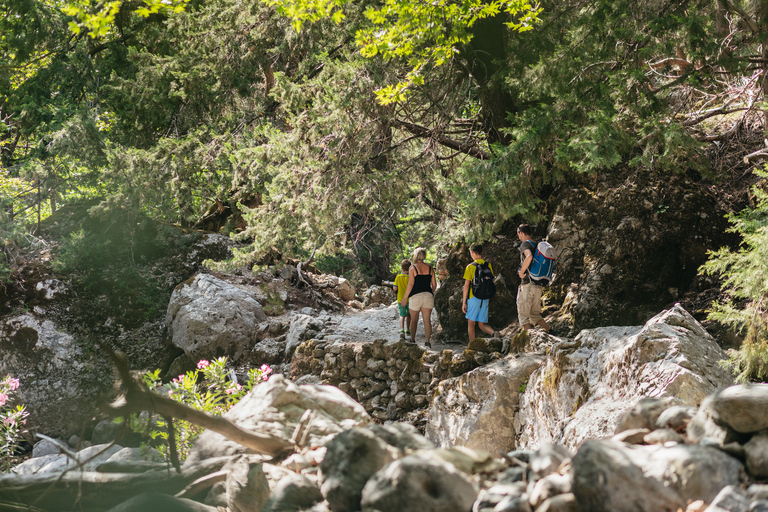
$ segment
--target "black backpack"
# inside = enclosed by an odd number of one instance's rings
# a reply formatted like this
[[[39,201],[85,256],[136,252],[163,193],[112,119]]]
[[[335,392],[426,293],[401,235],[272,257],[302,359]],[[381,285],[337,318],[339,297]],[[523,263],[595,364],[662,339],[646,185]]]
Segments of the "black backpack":
[[[492,298],[496,292],[496,286],[494,282],[494,277],[489,265],[486,261],[485,263],[474,263],[475,267],[476,267],[473,279],[471,283],[471,288],[473,296],[479,299],[484,300]]]

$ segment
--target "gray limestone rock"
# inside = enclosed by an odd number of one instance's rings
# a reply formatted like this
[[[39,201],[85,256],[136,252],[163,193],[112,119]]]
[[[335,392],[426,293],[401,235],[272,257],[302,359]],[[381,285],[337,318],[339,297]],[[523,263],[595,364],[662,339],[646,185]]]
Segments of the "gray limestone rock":
[[[403,454],[407,451],[426,450],[434,448],[434,445],[427,439],[419,433],[415,426],[405,423],[391,423],[386,425],[372,424],[365,428],[372,432],[378,437],[390,445],[396,448]]]
[[[43,439],[34,444],[32,453],[32,457],[35,458],[42,457],[48,455],[58,455],[61,451],[58,445],[51,441],[46,439]],[[67,446],[66,442],[62,440],[56,440],[65,446]]]
[[[645,477],[641,468],[632,461],[621,444],[611,441],[586,441],[579,449],[572,461],[572,474],[573,478],[572,489],[581,510],[596,512],[677,512],[679,508],[685,508],[685,502],[673,491],[664,486],[662,482]]]
[[[668,447],[656,446],[627,446],[611,441],[586,441],[572,460],[573,490],[581,507],[598,511],[602,510],[675,511],[689,502],[700,500],[711,502],[724,487],[739,484],[739,475],[742,465],[738,460],[715,448],[707,446],[676,445]]]
[[[646,397],[641,399],[631,408],[621,415],[615,433],[619,433],[631,429],[644,429],[653,430],[656,426],[659,417],[669,408],[675,405],[676,400],[672,397],[667,397],[662,399]]]
[[[252,346],[259,323],[267,319],[261,305],[252,294],[233,285],[208,274],[199,274],[194,277],[178,285],[172,294],[166,316],[166,325],[170,328],[172,344],[180,348],[192,359],[211,359],[225,355],[236,359],[244,355]]]
[[[656,421],[655,427],[659,429],[671,429],[677,432],[680,432],[684,430],[696,412],[696,408],[685,405],[675,405],[666,409],[661,413]]]
[[[323,328],[323,321],[313,316],[301,314],[292,315],[284,351],[284,356],[288,358],[292,357],[293,353],[302,341],[309,339],[317,334]]]
[[[567,493],[551,497],[545,500],[536,510],[536,512],[579,512],[579,507],[575,497],[572,493]]]
[[[568,449],[563,446],[545,443],[536,451],[530,456],[529,463],[531,470],[539,477],[545,477],[556,472],[562,463],[574,456]]]
[[[749,473],[756,479],[763,479],[768,478],[768,436],[759,435],[751,438],[744,446],[746,457],[746,466]]]
[[[748,512],[750,508],[750,500],[748,495],[745,491],[734,485],[730,485],[723,488],[711,502],[709,506],[705,510],[705,512]]]
[[[528,502],[528,497],[526,493],[526,486],[522,481],[517,483],[505,484],[502,483],[494,485],[486,490],[481,490],[472,508],[472,512],[496,512],[500,511],[509,512],[531,512],[532,510]]]
[[[422,512],[465,512],[471,509],[478,493],[470,481],[452,465],[438,460],[421,458],[417,455],[409,455],[390,464],[372,476],[362,491],[361,507],[363,512],[375,511]]]
[[[558,495],[570,493],[571,489],[571,474],[562,475],[555,473],[540,479],[533,484],[532,489],[529,493],[529,502],[533,508],[537,510],[545,501]]]
[[[78,463],[82,463],[82,470],[87,471],[93,471],[100,465],[110,460],[113,456],[121,451],[123,447],[116,445],[111,445],[97,445],[82,449],[75,454],[76,461],[66,454],[60,453],[47,455],[29,459],[13,468],[12,472],[18,475],[34,475],[46,473],[60,472],[78,466]]]
[[[25,405],[28,413],[27,426],[30,430],[42,432],[50,436],[68,439],[71,435],[81,433],[84,424],[88,423],[96,412],[96,405],[100,399],[108,399],[112,385],[112,367],[108,361],[99,357],[71,335],[61,331],[55,323],[30,313],[0,319],[0,378],[10,375],[20,381],[20,387],[12,393],[12,397],[17,403]]]
[[[520,354],[504,358],[460,376],[441,382],[427,414],[426,437],[437,446],[464,446],[493,452],[501,450],[508,451],[514,449],[516,436],[512,422],[517,412],[519,396],[524,389],[530,375],[543,361],[543,356]]]
[[[254,462],[242,455],[230,461],[222,467],[222,471],[227,471],[225,486],[227,501],[227,509],[231,512],[260,512],[270,495],[270,491],[267,479],[264,473],[260,462]]]
[[[354,512],[360,509],[362,491],[369,478],[382,468],[396,459],[399,455],[396,449],[386,443],[368,429],[354,428],[337,435],[328,445],[328,450],[321,464],[322,478],[321,492],[334,512]]]
[[[582,331],[574,340],[559,343],[549,352],[546,363],[532,374],[520,401],[520,411],[513,417],[521,447],[535,447],[544,442],[552,442],[574,448],[586,439],[606,438],[614,433],[622,415],[637,405],[640,399],[651,396],[661,400],[674,399],[676,403],[696,406],[710,394],[732,382],[732,377],[717,363],[726,356],[715,341],[697,321],[680,306],[676,306],[654,317],[641,327],[608,327]],[[663,406],[643,413],[640,423],[650,423],[648,429],[653,429]]]
[[[351,399],[347,394],[332,386],[310,384],[298,386],[283,376],[278,374],[257,385],[223,416],[242,428],[252,431],[269,434],[286,439],[290,439],[304,414],[310,409],[316,415],[309,426],[307,442],[313,446],[324,446],[338,433],[355,426],[363,426],[369,423],[371,419],[360,404]],[[187,464],[212,457],[245,453],[246,448],[214,432],[206,430],[202,433],[193,446],[187,459]]]
[[[712,408],[717,414],[721,422],[730,427],[738,433],[752,433],[768,428],[768,384],[748,384],[728,387],[717,393],[712,397]]]
[[[296,474],[292,474],[282,479],[281,479],[273,489],[269,498],[261,512],[294,512],[308,509],[323,501],[323,497],[319,488],[315,485],[305,476]]]

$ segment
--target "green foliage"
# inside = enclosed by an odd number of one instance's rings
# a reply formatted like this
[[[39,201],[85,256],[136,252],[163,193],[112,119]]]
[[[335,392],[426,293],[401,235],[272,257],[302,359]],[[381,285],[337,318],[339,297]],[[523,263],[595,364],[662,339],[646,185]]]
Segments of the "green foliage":
[[[709,253],[709,261],[701,267],[700,272],[711,275],[720,275],[723,280],[723,289],[726,295],[725,302],[714,302],[708,318],[724,323],[746,335],[739,351],[730,350],[727,366],[737,374],[737,380],[742,382],[757,381],[768,382],[768,193],[758,186],[752,188],[756,202],[755,206],[728,217],[732,225],[729,231],[740,234],[742,238],[741,247],[735,251],[725,248]],[[768,172],[758,172],[764,178],[768,178]]]
[[[240,384],[230,379],[230,373],[226,366],[226,356],[212,361],[202,360],[198,362],[197,369],[178,376],[166,385],[168,398],[211,415],[220,416],[230,409],[257,384],[267,379],[272,370],[269,366],[263,365],[258,369],[250,369],[245,384]],[[136,432],[147,433],[154,440],[162,441],[158,449],[164,456],[168,457],[169,428],[165,421],[159,418],[151,418],[148,425],[136,415],[129,419],[129,423]],[[180,461],[185,460],[193,443],[204,429],[185,420],[176,419],[173,426],[175,431],[176,449]],[[160,370],[144,373],[143,380],[150,390],[161,392],[162,383],[160,377]]]
[[[405,59],[410,69],[398,83],[385,85],[376,92],[379,100],[383,105],[404,101],[409,88],[423,85],[430,69],[450,62],[461,46],[469,44],[473,36],[472,27],[482,19],[505,15],[508,27],[519,32],[531,30],[542,10],[527,0],[471,0],[426,2],[422,0],[404,0],[366,7],[365,16],[369,22],[354,34],[362,55],[369,58],[379,55],[384,59]],[[304,23],[330,18],[338,23],[345,17],[344,9],[349,3],[345,0],[262,0],[271,5],[277,5],[279,12],[291,19],[295,31],[299,31]]]
[[[19,386],[19,379],[13,378],[9,375],[2,381],[0,381],[0,473],[8,472],[13,464],[19,442],[23,439],[21,435],[28,415],[23,405],[12,405],[10,401],[10,397]]]

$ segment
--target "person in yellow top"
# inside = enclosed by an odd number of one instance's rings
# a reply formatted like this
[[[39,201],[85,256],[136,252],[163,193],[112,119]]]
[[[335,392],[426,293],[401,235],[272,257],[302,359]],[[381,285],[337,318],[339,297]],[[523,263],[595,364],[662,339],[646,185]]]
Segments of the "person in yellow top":
[[[410,260],[404,259],[401,263],[401,272],[395,277],[393,289],[397,294],[398,310],[399,316],[400,338],[404,339],[406,335],[410,336],[410,313],[408,303],[404,306],[400,305],[407,288],[409,279],[409,272],[411,264]]]
[[[495,337],[496,333],[487,323],[488,319],[489,300],[481,300],[475,297],[472,292],[471,284],[475,276],[475,272],[478,264],[482,265],[486,262],[482,257],[483,248],[482,245],[475,245],[470,248],[470,252],[473,262],[466,267],[464,275],[463,300],[462,310],[466,315],[468,322],[468,332],[470,343],[475,337],[475,329],[476,323],[480,330]],[[494,272],[489,262],[488,267]]]

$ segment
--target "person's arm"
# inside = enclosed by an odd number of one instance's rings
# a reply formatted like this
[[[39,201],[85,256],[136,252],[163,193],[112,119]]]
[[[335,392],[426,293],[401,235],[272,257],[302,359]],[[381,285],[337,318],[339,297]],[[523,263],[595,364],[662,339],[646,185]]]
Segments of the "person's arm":
[[[413,265],[409,271],[409,276],[408,285],[404,293],[403,299],[401,301],[401,306],[404,307],[407,305],[410,293],[413,287],[415,280],[415,270]]]
[[[431,268],[431,288],[434,295],[435,289],[436,291],[437,285],[435,275],[434,268]]]
[[[530,249],[526,249],[524,253],[525,255],[525,259],[523,263],[519,272],[519,276],[521,279],[525,277],[526,272],[530,266],[533,259],[533,254]]]
[[[466,279],[465,280],[465,281],[463,289],[463,294],[462,309],[463,313],[467,313],[468,305],[467,300],[468,302],[468,298],[470,287],[470,281]]]

